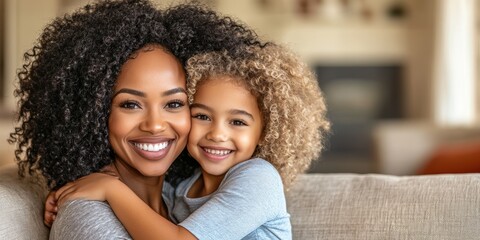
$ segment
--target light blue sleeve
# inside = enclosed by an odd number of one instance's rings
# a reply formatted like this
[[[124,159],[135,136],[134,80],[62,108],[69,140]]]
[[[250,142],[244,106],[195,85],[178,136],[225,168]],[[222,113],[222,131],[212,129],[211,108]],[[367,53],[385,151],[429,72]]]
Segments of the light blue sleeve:
[[[208,201],[189,216],[189,217],[179,224],[188,230],[199,239],[241,239],[248,235],[254,235],[257,233],[252,233],[263,225],[262,233],[266,233],[268,239],[291,239],[291,228],[289,220],[289,216],[287,212],[283,187],[281,179],[277,171],[271,164],[264,160],[260,159],[252,159],[237,165],[228,172],[219,188]],[[272,224],[271,227],[265,227],[269,222]],[[282,222],[279,227],[275,222]],[[267,239],[256,237],[253,239]],[[281,221],[276,221],[279,217]]]

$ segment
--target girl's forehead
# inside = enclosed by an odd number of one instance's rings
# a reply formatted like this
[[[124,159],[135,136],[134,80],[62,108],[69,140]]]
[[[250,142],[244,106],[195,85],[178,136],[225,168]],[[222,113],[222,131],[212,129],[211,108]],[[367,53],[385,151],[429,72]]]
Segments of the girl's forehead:
[[[220,84],[225,83],[232,84],[238,87],[243,87],[241,88],[249,89],[248,85],[246,82],[246,80],[240,77],[222,74],[223,75],[212,75],[207,77],[203,80],[198,83],[197,89],[203,85],[214,84]]]

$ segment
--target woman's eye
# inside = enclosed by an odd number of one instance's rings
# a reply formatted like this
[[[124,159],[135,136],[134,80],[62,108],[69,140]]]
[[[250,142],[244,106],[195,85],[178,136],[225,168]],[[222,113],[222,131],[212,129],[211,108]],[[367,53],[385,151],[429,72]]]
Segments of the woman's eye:
[[[192,118],[200,119],[198,120],[208,121],[209,119],[210,118],[206,115],[202,114],[197,114],[192,116],[194,117]]]
[[[240,120],[233,120],[232,123],[233,125],[238,126],[247,126],[247,125],[244,121]]]
[[[137,102],[133,101],[124,101],[126,102],[122,102],[120,105],[121,108],[130,109],[139,109],[141,108],[139,104]]]
[[[180,108],[186,105],[185,104],[183,101],[173,101],[168,103],[167,102],[166,108],[173,109]]]

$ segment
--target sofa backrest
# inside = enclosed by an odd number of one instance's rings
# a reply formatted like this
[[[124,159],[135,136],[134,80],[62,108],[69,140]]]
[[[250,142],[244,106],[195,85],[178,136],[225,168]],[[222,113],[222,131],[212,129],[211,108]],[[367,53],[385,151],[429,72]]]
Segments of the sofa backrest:
[[[293,239],[322,239],[337,240],[353,239],[357,240],[394,239],[436,240],[441,239],[480,239],[480,174],[433,175],[401,177],[370,174],[365,175],[353,174],[305,174],[300,176],[287,194],[287,205],[291,218],[293,230]],[[0,168],[0,239],[48,239],[48,229],[43,224],[43,205],[46,191],[42,185],[30,178],[20,179],[17,175],[16,167]]]
[[[433,175],[396,177],[398,176],[369,174],[365,175],[349,174],[310,174],[300,176],[293,187],[287,193],[287,205],[291,217],[294,239],[369,239],[413,239],[417,240],[426,239],[480,239],[480,174]]]
[[[43,203],[46,195],[46,191],[43,185],[33,177],[20,178],[17,174],[17,168],[14,164],[9,166],[0,168],[0,239],[48,239],[49,229],[43,225]]]

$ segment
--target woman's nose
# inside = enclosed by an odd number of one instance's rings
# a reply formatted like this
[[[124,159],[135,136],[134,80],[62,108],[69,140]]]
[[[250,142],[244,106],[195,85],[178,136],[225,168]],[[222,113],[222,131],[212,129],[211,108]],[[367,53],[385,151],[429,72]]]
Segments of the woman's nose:
[[[164,131],[167,127],[168,124],[164,117],[157,111],[149,111],[140,125],[140,129],[143,131],[152,133],[153,134]]]
[[[224,142],[228,140],[228,132],[226,128],[225,130],[225,127],[218,124],[216,124],[212,126],[206,136],[207,139],[216,142]]]

